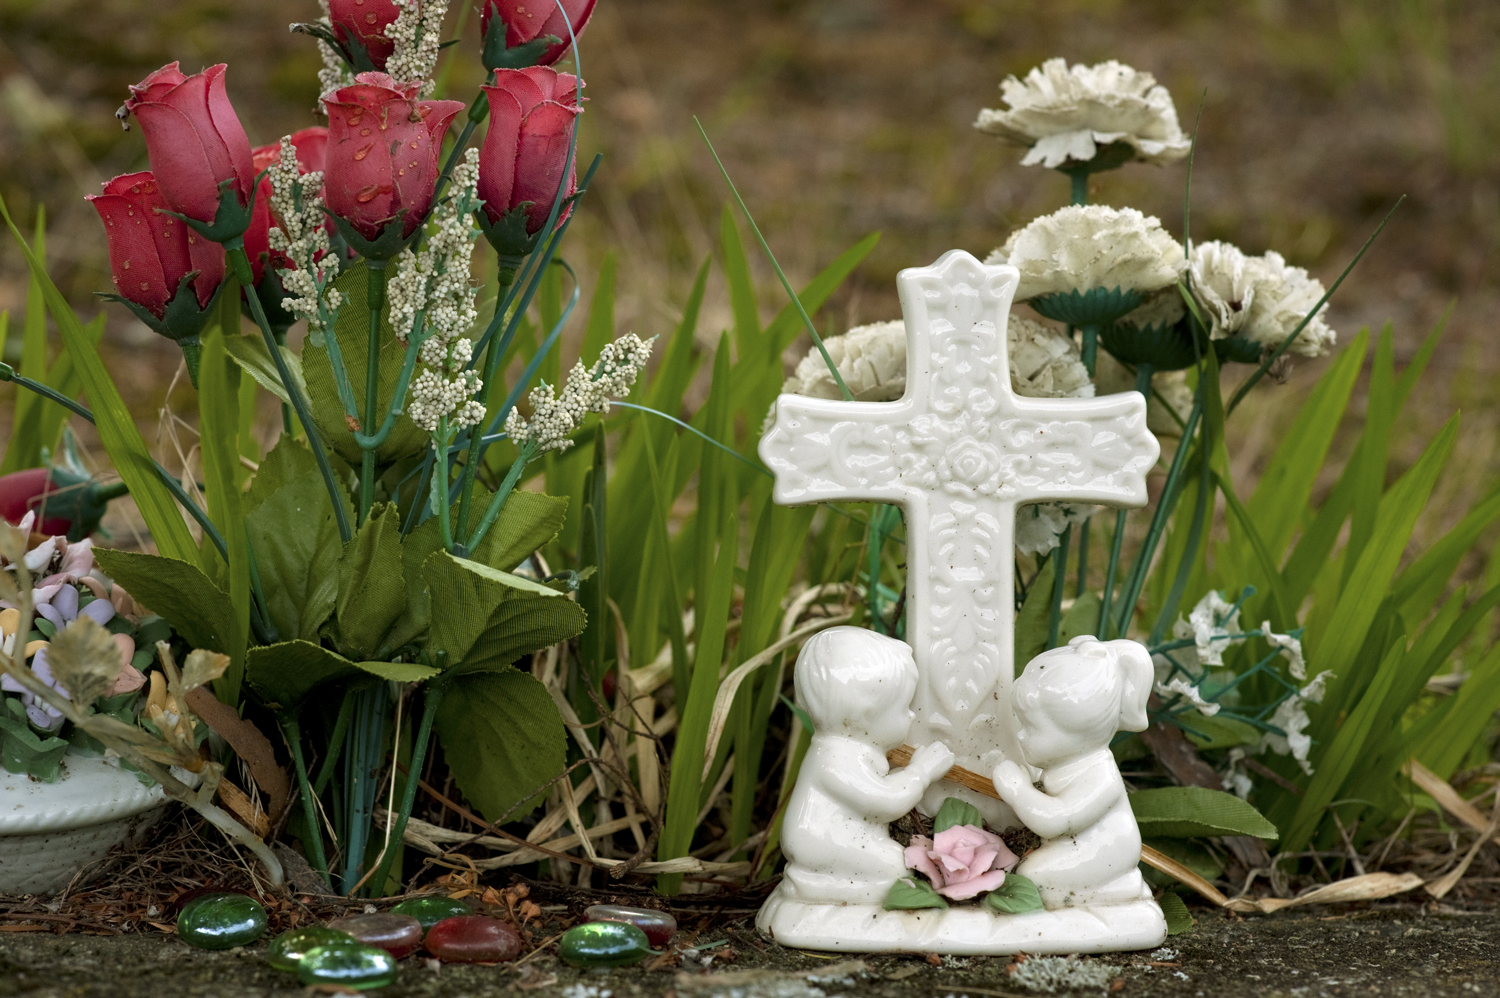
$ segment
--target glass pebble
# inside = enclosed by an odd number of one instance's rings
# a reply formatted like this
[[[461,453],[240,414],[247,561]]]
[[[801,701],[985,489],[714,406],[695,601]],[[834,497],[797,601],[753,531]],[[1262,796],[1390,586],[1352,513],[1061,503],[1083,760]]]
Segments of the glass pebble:
[[[499,919],[481,915],[461,915],[440,921],[429,929],[425,941],[427,951],[441,960],[461,963],[502,962],[514,959],[520,954],[523,944],[519,934],[507,923]]]
[[[666,945],[675,933],[677,926],[675,918],[666,912],[651,909],[612,905],[594,905],[585,910],[585,922],[623,922],[635,925],[643,931],[652,947],[660,947]]]
[[[414,952],[421,946],[423,935],[423,926],[414,916],[386,912],[352,915],[330,921],[327,927],[347,933],[360,943],[384,949],[398,960]]]
[[[198,948],[220,950],[248,944],[260,938],[268,928],[267,912],[255,899],[239,893],[215,893],[199,896],[183,907],[177,918],[177,934],[184,941]]]
[[[307,953],[316,947],[339,943],[347,944],[357,942],[348,933],[322,926],[308,926],[289,930],[280,935],[270,943],[267,953],[267,961],[275,969],[294,973]]]
[[[472,909],[462,901],[440,896],[408,899],[394,906],[390,912],[416,918],[425,931],[444,919],[472,914]]]
[[[306,986],[330,984],[357,990],[364,990],[387,986],[395,981],[398,971],[396,958],[382,948],[354,943],[336,943],[313,948],[305,954],[297,970],[299,982]]]
[[[651,952],[645,932],[635,925],[623,922],[601,921],[576,925],[564,934],[559,945],[559,953],[567,963],[579,967],[604,967],[628,965],[638,962]]]

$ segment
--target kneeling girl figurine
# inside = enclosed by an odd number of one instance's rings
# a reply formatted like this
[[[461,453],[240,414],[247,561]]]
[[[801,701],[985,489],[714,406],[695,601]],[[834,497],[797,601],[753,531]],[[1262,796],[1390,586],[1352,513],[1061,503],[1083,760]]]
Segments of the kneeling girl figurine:
[[[994,769],[993,782],[999,795],[1044,842],[1023,860],[1016,872],[1036,883],[1047,909],[1128,902],[1151,897],[1138,869],[1142,840],[1109,744],[1117,730],[1142,731],[1149,725],[1146,710],[1154,673],[1148,651],[1137,642],[1126,640],[1102,642],[1091,636],[1082,636],[1032,659],[1011,690],[1018,723],[1018,741],[1026,763],[1041,772],[1042,791],[1034,788],[1031,774],[1015,761],[1005,760]]]

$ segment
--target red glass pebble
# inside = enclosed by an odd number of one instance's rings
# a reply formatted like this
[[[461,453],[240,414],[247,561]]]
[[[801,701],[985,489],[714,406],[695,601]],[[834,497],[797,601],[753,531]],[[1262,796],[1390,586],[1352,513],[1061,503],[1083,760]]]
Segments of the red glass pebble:
[[[425,941],[426,950],[435,957],[443,961],[459,963],[502,962],[516,959],[524,946],[519,935],[509,924],[499,919],[481,915],[467,915],[448,918],[438,922],[428,930]]]
[[[423,933],[421,923],[415,917],[391,913],[376,913],[352,915],[330,921],[327,927],[348,933],[360,943],[386,950],[396,959],[400,959],[416,951],[422,945]]]
[[[651,946],[659,948],[665,945],[675,933],[677,925],[674,917],[664,911],[614,905],[595,905],[585,909],[585,922],[600,922],[605,921],[622,922],[635,925],[645,933]]]

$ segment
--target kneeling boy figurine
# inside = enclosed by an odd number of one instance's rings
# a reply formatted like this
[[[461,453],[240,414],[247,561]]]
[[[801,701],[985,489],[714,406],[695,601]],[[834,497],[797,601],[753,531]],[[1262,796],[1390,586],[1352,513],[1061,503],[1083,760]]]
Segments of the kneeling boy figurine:
[[[1153,666],[1144,646],[1129,640],[1100,641],[1089,635],[1033,658],[1013,687],[1019,744],[1027,764],[1041,771],[1042,791],[1034,788],[1032,775],[1014,761],[1002,761],[992,773],[996,790],[1026,826],[1046,841],[1023,860],[1016,872],[1035,882],[1047,909],[1137,901],[1151,896],[1138,870],[1141,848],[1140,833],[1109,743],[1117,730],[1142,731],[1148,726],[1146,709],[1153,682]]]
[[[814,733],[784,819],[782,849],[787,861],[783,893],[798,901],[821,903],[880,903],[898,877],[908,875],[903,849],[891,837],[887,825],[914,807],[930,784],[953,766],[954,755],[942,742],[921,746],[904,769],[891,774],[885,753],[905,742],[913,717],[911,705],[918,678],[911,649],[907,644],[862,628],[839,626],[820,632],[805,642],[794,671],[797,700],[813,721]]]

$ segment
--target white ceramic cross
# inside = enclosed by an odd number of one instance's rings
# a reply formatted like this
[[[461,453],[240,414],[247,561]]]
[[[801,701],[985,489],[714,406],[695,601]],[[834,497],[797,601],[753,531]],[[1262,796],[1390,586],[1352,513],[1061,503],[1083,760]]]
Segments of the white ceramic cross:
[[[1146,428],[1146,400],[1136,392],[1091,399],[1041,399],[1016,396],[1011,387],[1007,354],[1007,319],[1019,276],[1015,267],[984,265],[968,253],[954,249],[930,267],[903,270],[897,277],[908,342],[907,391],[900,401],[884,403],[831,401],[786,394],[779,396],[775,425],[760,442],[758,454],[775,475],[774,501],[791,505],[830,501],[874,501],[900,505],[905,512],[908,564],[906,630],[920,673],[911,743],[944,740],[965,766],[987,773],[1000,756],[1018,759],[1009,689],[1013,674],[1015,507],[1044,500],[1140,507],[1147,499],[1145,475],[1158,459],[1159,444]]]

